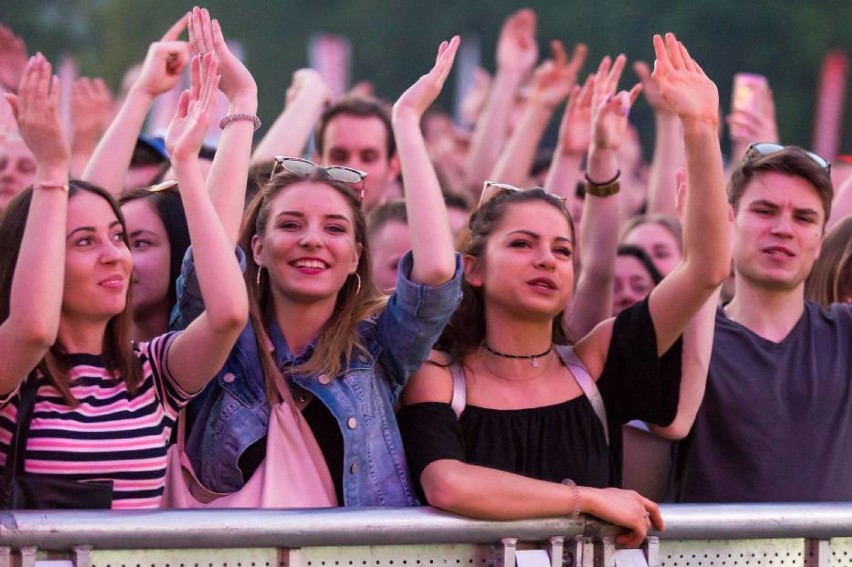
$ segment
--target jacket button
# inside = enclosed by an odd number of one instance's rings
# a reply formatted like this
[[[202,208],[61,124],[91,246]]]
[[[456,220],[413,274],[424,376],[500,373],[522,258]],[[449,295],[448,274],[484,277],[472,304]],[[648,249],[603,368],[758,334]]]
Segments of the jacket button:
[[[230,383],[234,382],[235,378],[234,374],[230,372],[229,372],[225,374],[224,373],[223,380],[225,383]]]
[[[318,376],[318,380],[320,384],[324,385],[328,385],[330,383],[330,379],[326,374],[322,374]]]
[[[349,417],[347,421],[347,426],[349,429],[354,430],[357,426],[357,419],[354,417]]]
[[[352,473],[353,474],[358,472],[359,468],[360,468],[358,463],[356,462],[354,462],[350,467],[350,473]]]

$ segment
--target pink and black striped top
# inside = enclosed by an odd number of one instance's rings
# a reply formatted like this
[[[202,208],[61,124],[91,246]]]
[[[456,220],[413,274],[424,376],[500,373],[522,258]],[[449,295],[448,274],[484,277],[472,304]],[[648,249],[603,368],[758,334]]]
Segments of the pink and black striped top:
[[[30,473],[65,475],[76,480],[106,479],[114,482],[113,509],[154,508],[158,506],[164,487],[167,449],[173,425],[180,410],[192,398],[174,383],[166,370],[166,351],[176,333],[170,333],[134,346],[134,353],[143,365],[143,380],[136,394],[131,397],[123,381],[114,379],[105,370],[100,356],[84,354],[68,355],[71,392],[79,402],[79,407],[69,407],[57,389],[38,372],[38,390],[26,450],[25,470]],[[0,463],[5,463],[18,411],[18,390],[0,398]]]

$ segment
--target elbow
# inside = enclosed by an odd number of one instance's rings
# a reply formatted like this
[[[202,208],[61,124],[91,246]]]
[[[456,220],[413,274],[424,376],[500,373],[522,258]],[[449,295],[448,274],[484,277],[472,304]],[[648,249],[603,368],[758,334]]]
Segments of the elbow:
[[[248,304],[247,299],[243,298],[245,300],[231,302],[222,308],[212,312],[208,308],[208,314],[212,327],[217,333],[230,335],[239,333],[248,323]]]
[[[34,349],[42,349],[46,351],[54,345],[58,336],[58,321],[34,321],[25,323],[17,324],[10,318],[9,322],[13,328],[17,329],[17,333],[23,343]]]
[[[665,439],[673,441],[678,441],[687,437],[691,429],[691,424],[682,419],[674,419],[676,420],[666,427],[656,426],[652,426],[652,430],[654,434]]]
[[[443,263],[438,263],[423,270],[417,268],[416,278],[418,283],[431,287],[438,287],[452,280],[455,274],[455,260],[454,256],[450,256],[450,261]]]
[[[434,462],[425,468],[420,479],[423,490],[429,505],[447,511],[456,512],[464,508],[464,504],[466,500],[462,486],[462,479],[453,474],[451,463]]]

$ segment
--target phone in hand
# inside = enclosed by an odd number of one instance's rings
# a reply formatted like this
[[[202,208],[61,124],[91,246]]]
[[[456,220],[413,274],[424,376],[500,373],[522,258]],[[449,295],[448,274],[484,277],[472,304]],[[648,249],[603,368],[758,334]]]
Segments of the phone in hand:
[[[768,88],[768,82],[765,76],[759,74],[749,73],[736,73],[733,81],[732,108],[733,112],[741,111],[745,111],[751,114],[761,115],[762,110],[763,96]]]

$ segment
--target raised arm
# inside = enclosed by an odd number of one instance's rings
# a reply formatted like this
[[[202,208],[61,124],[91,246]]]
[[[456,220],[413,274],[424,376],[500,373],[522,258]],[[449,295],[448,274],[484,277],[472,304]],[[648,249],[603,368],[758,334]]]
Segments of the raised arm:
[[[751,143],[758,142],[779,142],[779,137],[773,96],[771,88],[766,84],[756,90],[755,95],[760,103],[754,106],[754,111],[746,109],[732,109],[731,113],[727,118],[732,146],[730,164],[737,164],[742,160]]]
[[[97,146],[83,173],[84,179],[106,189],[114,195],[120,194],[124,187],[124,178],[129,167],[135,146],[149,110],[156,97],[176,86],[189,60],[189,48],[187,43],[177,40],[186,25],[188,16],[184,14],[166,33],[161,40],[150,44],[141,72],[125,98],[120,109]]]
[[[222,366],[248,318],[247,294],[240,270],[233,253],[233,245],[225,232],[206,190],[198,156],[214,107],[219,80],[215,55],[212,51],[192,58],[190,89],[182,94],[177,112],[168,129],[166,141],[177,176],[191,240],[199,285],[207,309],[176,337],[168,353],[168,366],[176,382],[186,391],[194,392],[203,388]]]
[[[489,177],[492,180],[515,185],[524,185],[527,181],[537,148],[556,108],[568,95],[585,60],[588,48],[582,43],[576,45],[571,60],[568,59],[561,41],[552,41],[553,58],[545,61],[536,69],[533,78],[530,96],[520,118]]]
[[[653,111],[655,126],[654,151],[649,173],[648,186],[648,213],[655,213],[671,216],[675,216],[675,178],[678,168],[682,166],[684,159],[683,140],[679,119],[663,99],[651,78],[650,69],[645,61],[637,61],[633,67],[643,86],[644,97]]]
[[[322,76],[315,69],[305,68],[296,71],[293,75],[291,85],[286,94],[286,104],[284,109],[259,143],[252,155],[252,164],[272,160],[276,155],[293,156],[302,156],[314,125],[321,114],[331,101],[332,93]]]
[[[728,275],[730,266],[730,246],[728,232],[728,207],[725,189],[725,182],[717,131],[718,123],[718,93],[716,87],[673,34],[669,33],[664,38],[654,35],[654,45],[657,58],[652,76],[664,99],[680,119],[683,127],[688,190],[684,215],[684,258],[681,264],[652,291],[649,301],[649,308],[656,332],[658,351],[664,353],[683,331],[687,323]]]
[[[228,116],[238,118],[225,125],[207,181],[207,185],[215,209],[232,244],[236,244],[244,207],[248,168],[255,125],[251,118],[257,115],[257,85],[250,72],[230,50],[225,41],[218,20],[211,19],[207,10],[194,7],[189,22],[189,35],[193,52],[197,54],[213,52],[219,60],[220,88],[229,100]]]
[[[23,72],[28,62],[26,46],[22,38],[16,35],[10,27],[0,24],[0,89],[10,93],[15,93],[23,76]]]
[[[629,91],[615,92],[626,61],[625,55],[619,55],[613,63],[608,56],[601,61],[594,80],[594,91],[591,103],[591,137],[586,174],[588,182],[579,229],[581,269],[576,292],[566,322],[572,336],[581,337],[589,333],[596,325],[610,316],[612,311],[612,293],[619,228],[622,214],[621,193],[597,192],[594,185],[604,185],[620,176],[617,154],[628,126],[628,114],[642,87],[639,83]]]
[[[76,80],[72,86],[71,101],[71,114],[72,130],[71,149],[72,153],[71,174],[76,177],[81,177],[89,160],[93,154],[99,140],[109,123],[112,111],[113,101],[111,92],[103,80],[99,78],[91,79],[83,77]]]
[[[468,154],[466,170],[466,186],[474,200],[478,200],[482,185],[487,178],[499,156],[508,137],[510,116],[515,97],[520,86],[534,66],[538,57],[538,48],[536,42],[536,14],[530,9],[521,9],[514,13],[505,21],[498,40],[497,53],[497,68],[485,106],[475,126],[472,143]]]
[[[411,238],[414,263],[412,270],[412,281],[435,287],[450,280],[455,272],[455,261],[453,241],[447,211],[436,174],[429,157],[420,127],[422,115],[440,93],[451,70],[460,41],[456,35],[448,42],[441,42],[434,67],[426,74],[422,76],[398,98],[392,109],[392,122],[404,183],[406,210]]]
[[[67,187],[70,150],[63,133],[59,117],[59,81],[51,73],[52,67],[40,52],[30,58],[23,72],[17,95],[7,94],[22,137],[36,158],[37,166],[35,187],[26,215],[26,221],[9,290],[8,310],[0,327],[0,393],[5,394],[14,390],[43,357],[57,337],[63,293],[68,199]],[[18,219],[5,216],[3,232]],[[7,249],[6,254],[12,255],[13,251]]]

